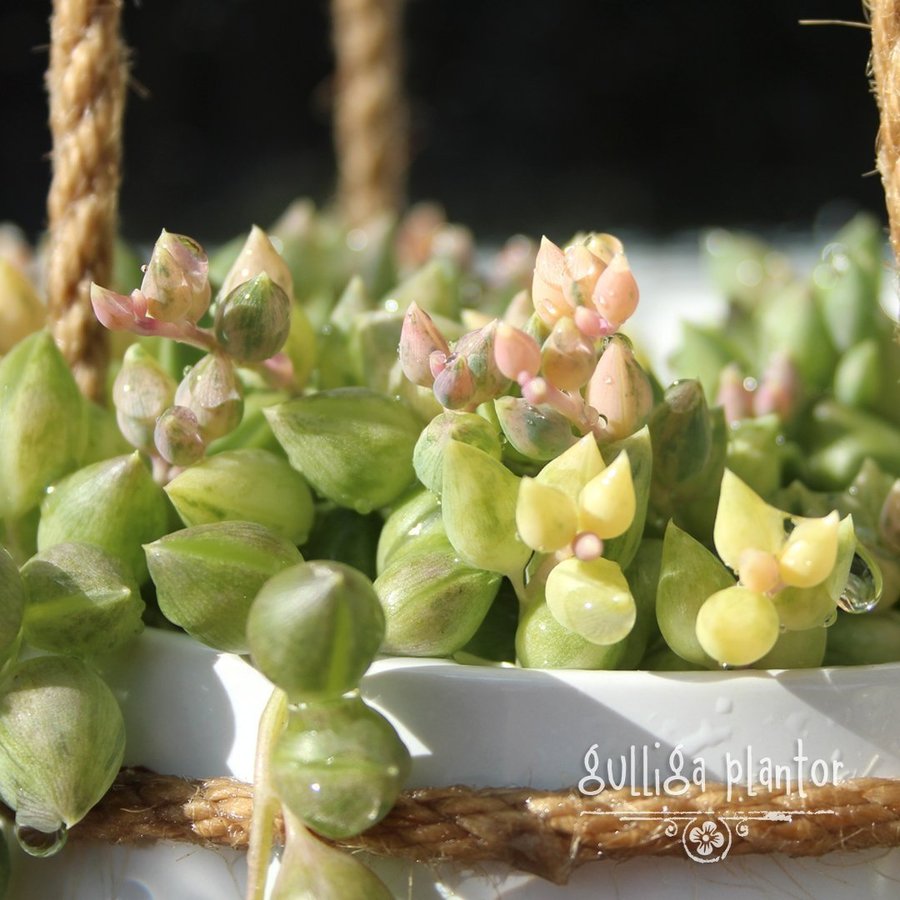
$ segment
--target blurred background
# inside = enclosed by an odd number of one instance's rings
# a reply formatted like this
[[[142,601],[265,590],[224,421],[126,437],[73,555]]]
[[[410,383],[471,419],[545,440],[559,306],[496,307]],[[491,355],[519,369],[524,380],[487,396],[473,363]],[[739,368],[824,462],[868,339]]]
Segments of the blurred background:
[[[872,175],[877,116],[866,73],[870,35],[861,28],[799,25],[801,19],[863,20],[860,0],[737,0],[713,5],[706,0],[543,0],[407,0],[407,83],[413,122],[410,199],[440,199],[452,219],[470,224],[480,238],[491,240],[516,231],[564,236],[581,227],[638,233],[652,240],[711,225],[826,232],[861,208],[884,218],[880,180]],[[210,241],[225,239],[255,222],[267,225],[297,195],[327,203],[335,183],[330,118],[332,64],[327,1],[320,0],[128,0],[124,19],[134,84],[127,103],[121,226],[125,236],[146,241],[164,227]],[[0,167],[0,219],[14,219],[34,237],[44,225],[50,144],[43,87],[50,2],[0,5]]]

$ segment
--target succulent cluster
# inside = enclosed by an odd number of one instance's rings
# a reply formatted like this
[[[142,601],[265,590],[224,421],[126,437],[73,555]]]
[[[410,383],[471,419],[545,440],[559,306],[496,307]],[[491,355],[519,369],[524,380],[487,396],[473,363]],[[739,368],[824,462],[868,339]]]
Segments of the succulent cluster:
[[[288,841],[277,896],[379,896],[374,877],[305,834],[345,837],[378,821],[395,800],[410,761],[394,730],[359,694],[360,679],[377,653],[452,657],[464,663],[598,669],[810,666],[900,659],[900,614],[891,611],[900,589],[900,351],[878,302],[880,262],[877,228],[858,220],[832,243],[809,285],[788,276],[781,257],[742,238],[716,233],[707,244],[729,304],[727,328],[688,326],[674,365],[682,379],[664,390],[620,328],[638,308],[638,287],[621,243],[607,234],[579,234],[563,247],[515,237],[492,258],[476,259],[469,234],[428,209],[415,209],[397,228],[386,222],[348,232],[299,203],[267,234],[258,229],[209,258],[193,239],[163,231],[143,272],[91,291],[97,317],[119,336],[106,409],[83,400],[47,332],[36,293],[20,270],[28,254],[5,252],[0,265],[0,495],[4,550],[0,556],[0,797],[16,811],[22,845],[46,853],[106,790],[122,759],[122,717],[99,672],[147,624],[178,629],[219,650],[248,655],[279,689],[261,746],[268,796],[284,806]],[[54,750],[54,729],[67,730],[65,755]]]

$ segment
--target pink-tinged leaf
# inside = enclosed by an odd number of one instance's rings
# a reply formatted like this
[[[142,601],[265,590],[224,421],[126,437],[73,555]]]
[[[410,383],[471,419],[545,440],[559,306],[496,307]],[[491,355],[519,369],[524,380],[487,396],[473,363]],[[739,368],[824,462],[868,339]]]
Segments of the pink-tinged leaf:
[[[615,333],[617,326],[613,324],[594,310],[584,306],[580,306],[575,309],[573,317],[577,328],[586,336],[592,338],[604,337]]]
[[[464,358],[456,356],[449,360],[446,366],[434,380],[434,392],[438,402],[447,409],[464,409],[470,406],[476,394],[477,386],[472,372]]]
[[[446,356],[449,352],[449,345],[429,315],[414,302],[408,307],[403,323],[399,347],[399,355],[401,367],[407,378],[415,384],[425,387],[431,386],[437,373],[433,373],[430,364],[431,356],[436,353]]]
[[[546,325],[551,326],[561,317],[572,314],[574,307],[566,298],[561,288],[542,280],[536,268],[532,283],[532,297],[534,309],[537,314]]]
[[[172,322],[186,320],[194,324],[201,318],[209,306],[211,290],[208,278],[208,262],[206,254],[198,243],[189,237],[168,232],[164,229],[156,242],[141,285],[141,292],[148,301],[148,313],[157,319]]]
[[[92,283],[90,292],[92,307],[95,315],[102,325],[110,330],[119,331],[133,331],[138,318],[134,310],[134,295],[140,296],[140,292],[136,291],[129,297]]]
[[[587,388],[587,402],[607,421],[596,437],[603,442],[620,440],[634,433],[646,423],[653,406],[652,389],[648,377],[634,357],[629,345],[620,337],[615,337],[610,340],[597,365]]]
[[[501,373],[507,378],[519,381],[523,373],[532,377],[536,376],[540,368],[541,358],[541,348],[532,337],[524,332],[505,323],[500,323],[497,328],[494,345],[495,361]]]
[[[545,236],[541,240],[535,263],[535,274],[543,281],[551,285],[560,286],[566,278],[566,259],[562,250]]]
[[[595,310],[614,325],[620,326],[635,312],[639,298],[639,292],[637,284],[624,253],[617,253],[612,259],[607,269],[599,276],[591,298]]]
[[[577,327],[573,319],[567,316],[559,319],[544,344],[541,351],[542,370],[545,378],[556,387],[565,391],[578,391],[589,381],[597,362],[597,354],[593,340],[586,337]]]
[[[197,418],[191,410],[181,406],[172,406],[163,412],[157,420],[154,432],[154,443],[161,457],[171,464],[179,466],[189,466],[204,456],[205,445]]]

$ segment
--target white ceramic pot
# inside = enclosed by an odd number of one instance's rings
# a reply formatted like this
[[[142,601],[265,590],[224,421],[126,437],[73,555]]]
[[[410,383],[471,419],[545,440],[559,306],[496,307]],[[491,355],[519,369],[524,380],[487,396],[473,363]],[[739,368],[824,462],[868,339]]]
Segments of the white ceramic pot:
[[[592,773],[643,790],[643,781],[671,776],[672,751],[681,750],[685,774],[696,775],[701,762],[707,781],[732,782],[736,793],[751,780],[774,764],[808,784],[822,775],[900,777],[900,665],[782,672],[672,673],[552,671],[469,668],[438,660],[385,659],[376,663],[364,681],[364,694],[395,721],[415,758],[411,785],[441,785],[569,787]],[[565,888],[497,866],[479,866],[477,872],[376,860],[375,867],[398,897],[539,900],[727,898],[894,898],[900,873],[900,850],[831,855],[820,860],[733,856],[707,866],[686,857],[594,863],[579,869]],[[185,776],[231,775],[251,779],[257,719],[268,696],[269,684],[238,657],[217,654],[186,638],[150,629],[113,676],[129,728],[126,762]],[[35,861],[16,854],[12,898],[82,900],[241,900],[245,876],[242,854],[163,844],[148,848],[91,846],[72,842],[55,858]]]

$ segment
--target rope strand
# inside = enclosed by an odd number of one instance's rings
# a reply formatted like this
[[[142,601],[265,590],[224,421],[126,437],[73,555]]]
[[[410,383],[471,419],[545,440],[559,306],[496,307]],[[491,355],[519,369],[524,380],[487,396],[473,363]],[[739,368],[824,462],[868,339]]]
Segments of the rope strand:
[[[108,354],[106,332],[95,319],[90,302],[90,282],[109,283],[112,267],[120,176],[121,138],[126,73],[125,52],[120,36],[121,0],[55,0],[51,22],[51,53],[46,82],[49,93],[53,176],[48,198],[48,214],[50,237],[46,275],[49,320],[57,343],[85,394],[97,400],[103,396],[105,371]]]
[[[407,113],[402,90],[402,0],[332,0],[333,36],[336,61],[336,88],[334,118],[334,136],[338,167],[338,206],[348,225],[360,227],[381,214],[396,212],[404,202],[407,161]]]
[[[459,786],[406,790],[386,819],[358,837],[337,843],[348,849],[427,863],[463,863],[502,862],[562,885],[577,867],[589,861],[656,855],[683,855],[686,849],[672,820],[690,821],[691,817],[748,823],[746,829],[736,827],[731,854],[779,853],[791,856],[820,856],[831,852],[900,846],[900,780],[863,778],[840,784],[806,788],[802,793],[756,788],[755,796],[733,797],[723,784],[692,789],[682,796],[633,797],[628,789],[586,797],[572,790],[554,792],[515,788],[477,790]],[[243,849],[247,844],[253,799],[253,787],[230,778],[186,779],[133,768],[123,770],[106,796],[71,833],[71,839],[126,843],[166,840]]]

